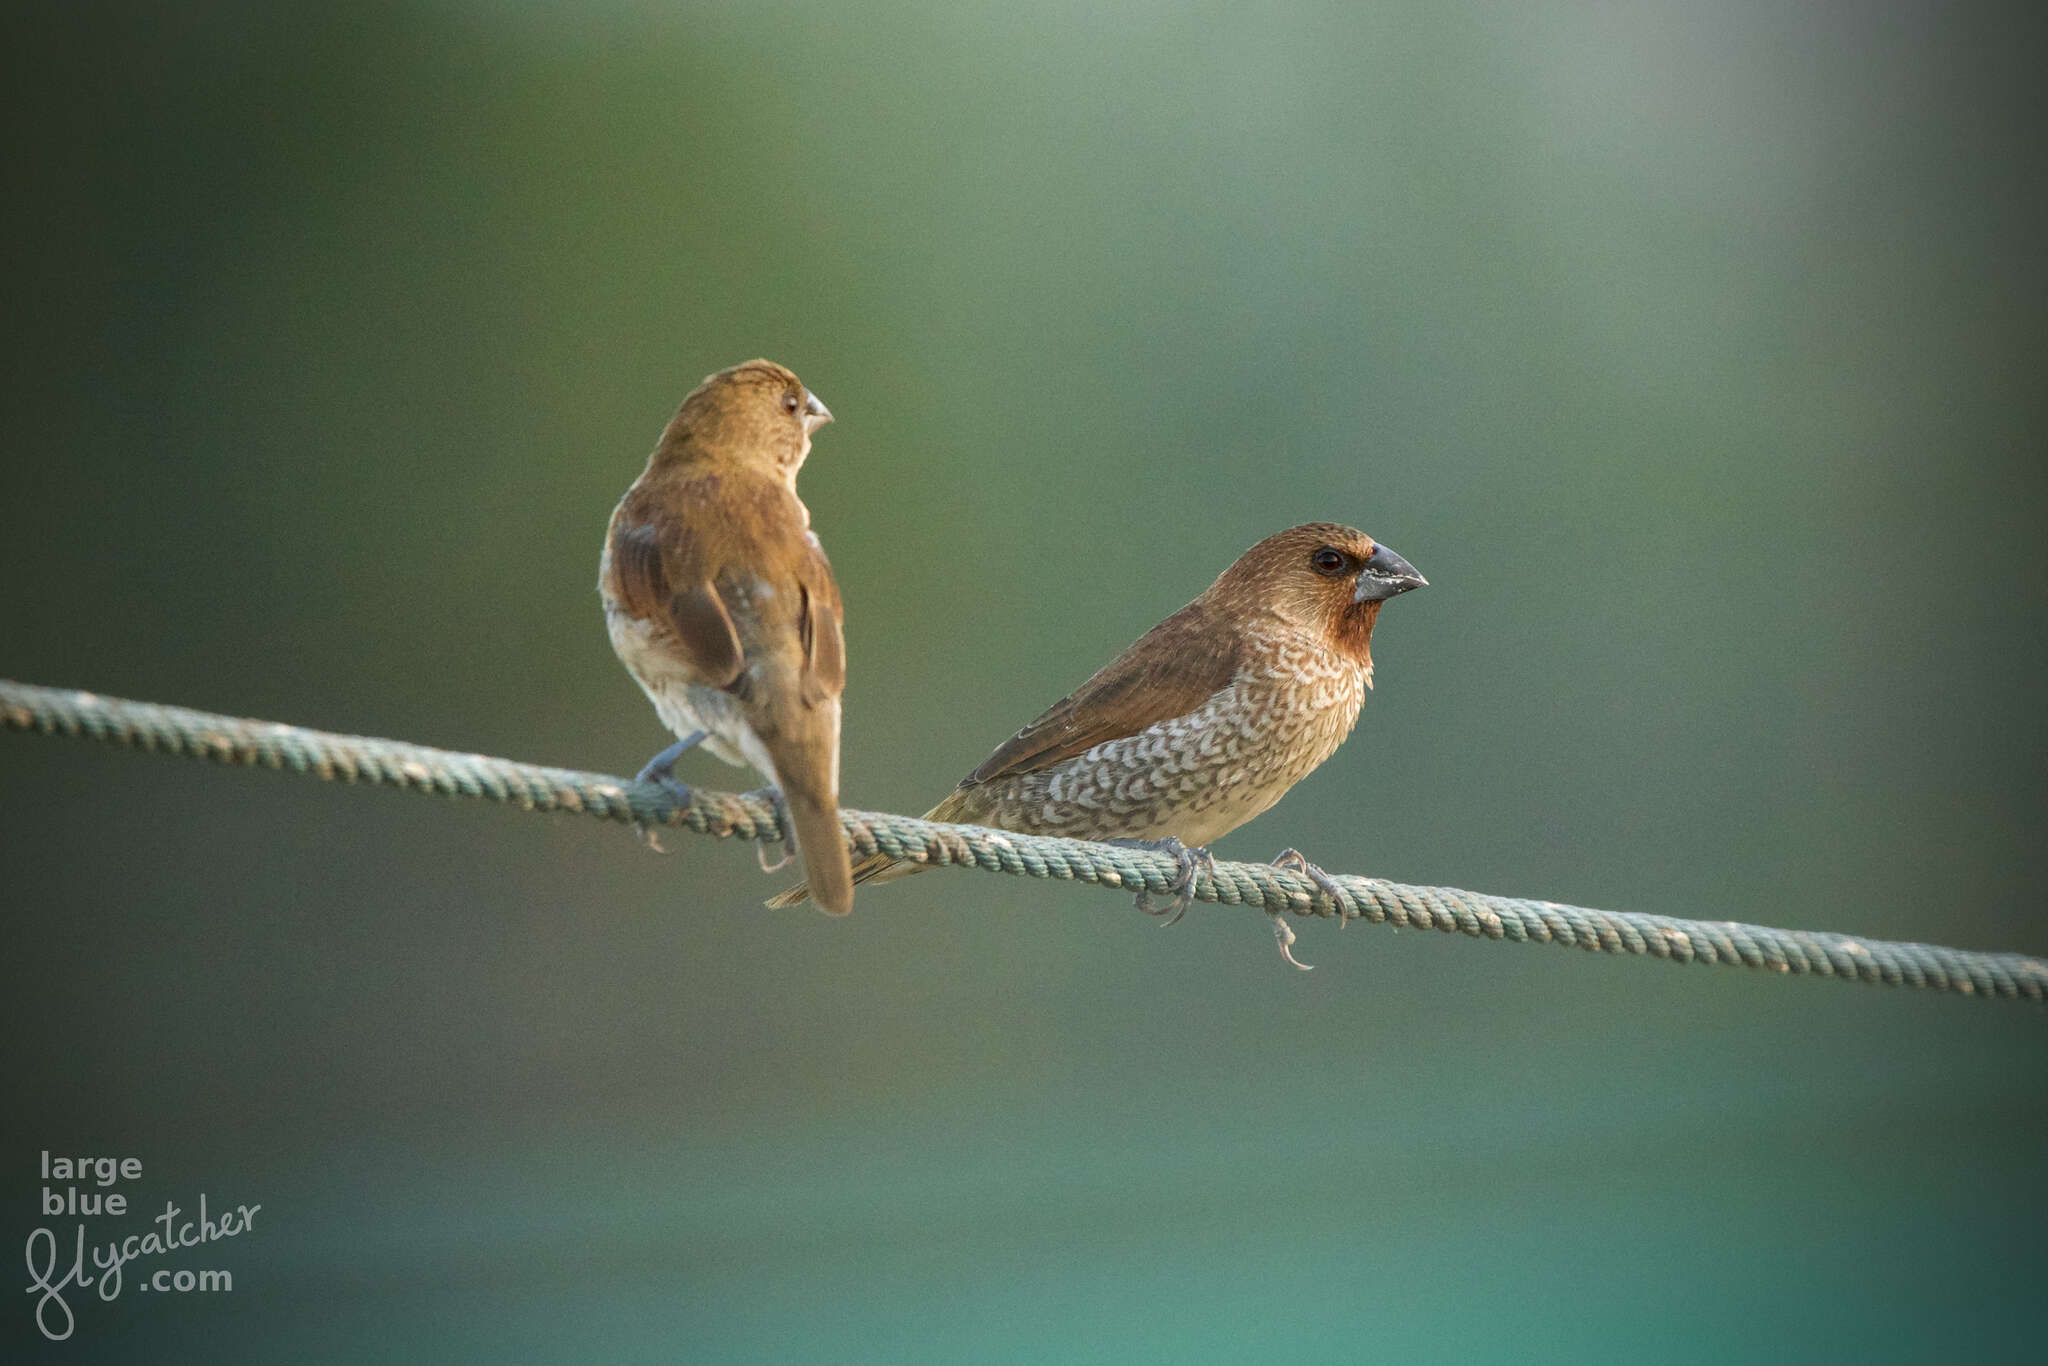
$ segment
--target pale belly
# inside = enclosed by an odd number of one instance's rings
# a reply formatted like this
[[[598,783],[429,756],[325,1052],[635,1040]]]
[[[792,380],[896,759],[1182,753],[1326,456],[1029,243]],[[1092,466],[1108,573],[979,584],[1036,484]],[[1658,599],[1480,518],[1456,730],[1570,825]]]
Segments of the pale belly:
[[[653,629],[645,622],[607,608],[607,625],[614,650],[650,700],[663,724],[680,739],[702,732],[702,747],[731,765],[755,768],[771,786],[780,786],[774,763],[728,692],[692,682],[689,674],[657,640]]]

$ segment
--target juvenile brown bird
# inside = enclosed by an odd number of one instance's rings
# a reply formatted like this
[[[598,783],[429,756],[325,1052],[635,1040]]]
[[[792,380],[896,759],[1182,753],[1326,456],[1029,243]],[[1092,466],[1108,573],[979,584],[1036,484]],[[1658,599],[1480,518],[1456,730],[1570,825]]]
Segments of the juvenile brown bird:
[[[1005,743],[967,777],[926,818],[1063,837],[1162,843],[1180,860],[1173,912],[1187,908],[1197,867],[1210,862],[1204,846],[1263,812],[1333,753],[1351,731],[1372,680],[1371,635],[1383,602],[1427,582],[1401,557],[1352,527],[1317,522],[1281,532],[1253,546],[1197,597]],[[928,866],[874,855],[854,867],[855,883],[904,877]],[[816,892],[800,884],[768,903],[789,906]],[[1307,862],[1291,851],[1282,860],[1309,872]]]
[[[728,763],[751,765],[779,790],[818,905],[834,915],[848,912],[854,895],[850,863],[837,815],[840,702],[845,673],[841,599],[833,574],[794,485],[815,433],[832,415],[789,369],[756,359],[709,376],[684,399],[641,474],[612,513],[598,584],[613,648],[679,740],[650,760],[639,774],[687,801],[687,788],[672,776],[675,759],[698,742]]]

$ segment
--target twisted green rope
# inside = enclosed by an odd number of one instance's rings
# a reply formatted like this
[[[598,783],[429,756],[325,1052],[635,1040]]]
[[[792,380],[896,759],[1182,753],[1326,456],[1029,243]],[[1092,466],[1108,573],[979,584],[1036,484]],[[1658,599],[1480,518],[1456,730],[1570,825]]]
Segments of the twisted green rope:
[[[1194,883],[1196,900],[1524,942],[1550,943],[1609,953],[1643,954],[1683,963],[1717,963],[2001,998],[2048,999],[2048,960],[2014,953],[1975,952],[1915,943],[1603,910],[1342,875],[1333,878],[1342,895],[1334,900],[1306,876],[1262,864],[1219,862]],[[694,790],[682,805],[657,785],[381,739],[346,735],[0,680],[0,726],[113,742],[164,753],[502,802],[533,810],[578,812],[616,821],[676,826],[715,836],[774,842],[785,837],[775,808],[763,795]],[[1174,858],[1155,852],[843,809],[843,826],[856,852],[1166,894],[1177,870]]]

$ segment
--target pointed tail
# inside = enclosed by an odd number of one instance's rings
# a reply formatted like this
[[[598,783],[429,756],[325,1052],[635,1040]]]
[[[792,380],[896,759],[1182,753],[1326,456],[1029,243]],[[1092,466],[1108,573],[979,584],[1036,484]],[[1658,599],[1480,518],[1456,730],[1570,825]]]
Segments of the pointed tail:
[[[929,870],[936,865],[898,860],[886,854],[877,853],[863,857],[851,866],[850,881],[852,885],[896,880]],[[769,899],[765,904],[772,908],[786,908],[814,899],[825,905],[818,888],[817,869],[806,860],[806,868],[811,880],[796,885]],[[940,821],[973,821],[979,813],[957,790],[924,815],[924,819]],[[845,892],[850,901],[852,893],[850,885]]]
[[[855,877],[835,805],[806,794],[786,790],[784,796],[807,878],[804,886],[821,909],[834,916],[849,913],[853,902]]]

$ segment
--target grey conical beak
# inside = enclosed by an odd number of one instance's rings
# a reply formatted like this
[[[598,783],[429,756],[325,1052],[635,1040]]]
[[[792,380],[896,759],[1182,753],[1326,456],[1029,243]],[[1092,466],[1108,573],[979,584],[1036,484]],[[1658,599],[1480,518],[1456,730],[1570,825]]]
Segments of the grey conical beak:
[[[808,433],[833,420],[833,416],[829,410],[815,394],[806,391],[804,410],[804,429]]]
[[[1357,577],[1354,602],[1383,601],[1406,591],[1427,585],[1427,580],[1402,557],[1383,545],[1377,545]]]

